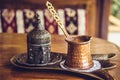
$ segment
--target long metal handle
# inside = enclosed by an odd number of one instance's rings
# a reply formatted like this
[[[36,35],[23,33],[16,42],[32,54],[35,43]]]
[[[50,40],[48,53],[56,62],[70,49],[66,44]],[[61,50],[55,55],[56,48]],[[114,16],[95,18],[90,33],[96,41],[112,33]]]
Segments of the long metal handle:
[[[63,32],[66,37],[70,36],[69,35],[66,30],[61,21],[57,13],[52,5],[48,0],[46,3],[46,5],[47,7],[50,12],[57,23]]]

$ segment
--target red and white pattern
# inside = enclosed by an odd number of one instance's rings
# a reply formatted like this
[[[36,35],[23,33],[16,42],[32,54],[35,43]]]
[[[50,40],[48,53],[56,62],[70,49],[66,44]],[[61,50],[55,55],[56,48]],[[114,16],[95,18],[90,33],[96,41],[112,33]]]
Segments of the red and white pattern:
[[[61,21],[65,27],[65,14],[64,9],[58,9],[57,12],[58,10],[58,14],[61,20]],[[64,34],[60,27],[58,27],[58,33],[59,35],[63,35]]]
[[[67,8],[65,10],[65,21],[66,25],[65,23],[66,29],[68,33],[73,35],[74,34],[78,34],[78,24],[77,11],[75,9]]]
[[[35,20],[35,13],[38,13],[40,16],[42,26],[44,26],[46,30],[52,34],[56,34],[63,35],[63,33],[61,29],[60,29],[55,21],[52,16],[47,9],[42,10],[40,9],[33,10],[29,9],[16,9],[18,10],[9,9],[11,10],[7,9],[2,9],[4,10],[0,10],[0,33],[2,32],[6,32],[10,33],[14,32],[15,33],[25,33],[29,32],[34,28],[33,23]],[[68,33],[70,34],[74,34],[85,35],[87,31],[86,28],[87,30],[86,23],[86,14],[85,9],[78,9],[66,8],[64,9],[58,9],[57,11],[60,18]]]
[[[58,34],[58,26],[56,22],[49,11],[46,9],[44,11],[44,15],[45,25],[45,29],[52,34]]]
[[[12,33],[17,32],[16,19],[15,10],[11,9],[3,9],[1,13],[2,15],[1,16],[2,26],[2,30],[3,32]]]
[[[85,9],[79,9],[77,10],[78,14],[78,34],[81,35],[85,35],[86,33],[86,14]]]
[[[27,33],[34,29],[33,23],[35,22],[35,11],[30,9],[24,9],[23,13],[24,19],[24,24],[25,32]]]
[[[44,15],[43,10],[38,9],[37,11],[36,9],[36,13],[39,15],[41,23],[42,26],[45,27],[44,25],[45,25],[44,19]]]
[[[25,33],[24,22],[23,14],[23,10],[18,10],[16,11],[16,15],[17,27],[17,32],[20,33]]]

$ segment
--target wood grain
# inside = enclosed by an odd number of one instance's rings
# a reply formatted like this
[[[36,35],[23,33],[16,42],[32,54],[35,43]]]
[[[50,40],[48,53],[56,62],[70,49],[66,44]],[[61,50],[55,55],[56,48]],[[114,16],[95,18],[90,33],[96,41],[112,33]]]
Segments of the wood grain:
[[[27,51],[26,40],[26,34],[15,34],[1,33],[0,36],[0,79],[3,80],[43,80],[41,79],[48,80],[67,80],[71,79],[72,80],[77,79],[82,80],[80,76],[70,74],[62,72],[62,73],[60,72],[58,73],[50,71],[46,71],[32,70],[25,70],[14,67],[10,64],[10,58],[11,58],[15,55],[28,52]],[[96,54],[103,53],[101,54],[108,53],[115,53],[118,55],[111,60],[111,61],[117,64],[117,68],[116,68],[109,70],[108,69],[109,74],[117,80],[119,80],[120,78],[120,57],[120,51],[118,47],[114,44],[102,39],[97,38],[93,38],[91,42],[91,52],[94,53],[98,53]],[[61,35],[50,35],[52,36],[51,43],[51,51],[53,52],[62,53],[66,54],[67,52],[67,43],[65,41],[65,36]]]

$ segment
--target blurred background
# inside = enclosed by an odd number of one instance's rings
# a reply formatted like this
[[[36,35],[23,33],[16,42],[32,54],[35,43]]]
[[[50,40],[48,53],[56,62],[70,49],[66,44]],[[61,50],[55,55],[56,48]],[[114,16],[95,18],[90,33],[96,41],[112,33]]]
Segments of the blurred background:
[[[89,35],[101,38],[107,40],[116,44],[120,46],[120,37],[119,39],[120,33],[120,0],[72,0],[68,1],[62,0],[50,0],[50,1],[54,6],[58,13],[63,23],[66,28],[67,32],[72,35]],[[14,0],[16,1],[10,0],[0,0],[0,33],[26,33],[31,31],[34,27],[32,24],[34,21],[34,16],[36,12],[40,14],[42,24],[45,28],[47,30],[52,34],[56,34],[63,35],[62,31],[59,28],[57,24],[53,18],[47,10],[45,4],[47,0]]]
[[[108,40],[120,46],[120,0],[112,0],[110,11],[109,22],[110,20],[108,31],[109,29],[108,34]]]

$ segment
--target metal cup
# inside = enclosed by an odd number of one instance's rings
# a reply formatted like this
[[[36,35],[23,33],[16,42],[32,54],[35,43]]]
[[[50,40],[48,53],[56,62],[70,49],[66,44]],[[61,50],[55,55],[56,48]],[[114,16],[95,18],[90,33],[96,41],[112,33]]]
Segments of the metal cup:
[[[69,37],[64,40],[68,43],[68,47],[67,56],[65,61],[65,65],[68,67],[73,68],[84,69],[88,69],[92,67],[93,66],[93,62],[90,50],[90,46],[91,36],[89,36],[83,35],[85,36],[81,36]]]

